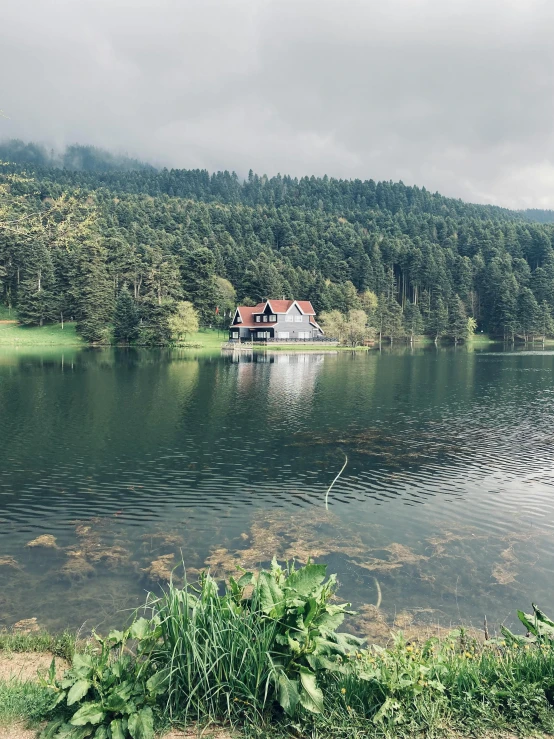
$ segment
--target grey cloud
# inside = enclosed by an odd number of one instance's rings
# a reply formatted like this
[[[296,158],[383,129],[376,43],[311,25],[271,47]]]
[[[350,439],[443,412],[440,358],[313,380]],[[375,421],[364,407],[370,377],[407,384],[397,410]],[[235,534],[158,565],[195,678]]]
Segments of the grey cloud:
[[[399,180],[470,200],[519,207],[554,207],[554,3],[543,0],[211,0],[4,0],[0,7],[0,107],[11,119],[0,119],[0,137],[16,136],[58,145],[75,142],[92,143],[165,165],[273,173],[312,174]]]

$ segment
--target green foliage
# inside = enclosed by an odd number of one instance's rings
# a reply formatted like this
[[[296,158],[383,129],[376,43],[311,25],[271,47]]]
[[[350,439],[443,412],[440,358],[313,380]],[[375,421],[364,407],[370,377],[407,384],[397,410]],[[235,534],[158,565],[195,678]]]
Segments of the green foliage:
[[[114,339],[116,343],[128,343],[137,339],[139,332],[139,314],[134,300],[125,285],[120,292],[115,306],[114,319]]]
[[[274,560],[270,571],[262,571],[254,581],[254,602],[258,601],[263,614],[277,621],[277,631],[271,659],[273,667],[271,679],[283,710],[290,715],[294,715],[299,705],[313,713],[323,713],[324,694],[318,683],[318,675],[330,672],[343,672],[342,662],[353,649],[361,646],[361,641],[348,634],[337,633],[337,629],[343,622],[349,604],[335,605],[330,604],[336,589],[336,575],[326,578],[326,565],[309,564],[297,570],[292,566],[284,570]]]
[[[336,338],[342,343],[355,348],[365,340],[370,338],[373,334],[373,330],[368,324],[367,313],[363,310],[351,310],[346,314],[342,314],[338,311],[331,311],[322,313],[321,318],[321,324],[328,338]]]
[[[7,630],[0,630],[0,651],[9,652],[49,652],[70,661],[73,655],[75,647],[75,636],[71,633],[67,631],[60,634],[52,634],[43,631],[26,633]]]
[[[232,173],[177,170],[158,171],[85,147],[70,147],[61,160],[34,145],[11,142],[0,148],[0,155],[20,164],[0,164],[0,303],[21,311],[22,319],[35,326],[58,318],[75,319],[86,341],[105,342],[110,332],[114,305],[122,284],[128,285],[141,319],[140,343],[166,343],[170,338],[163,306],[185,299],[193,304],[203,324],[222,326],[235,301],[257,301],[268,296],[310,299],[317,312],[364,310],[377,333],[394,341],[406,334],[411,340],[420,330],[416,312],[409,306],[418,305],[427,332],[437,340],[450,333],[455,341],[463,339],[462,312],[474,317],[480,329],[509,340],[552,334],[551,322],[554,311],[554,225],[532,222],[523,214],[488,206],[469,205],[402,184],[336,180],[332,178],[250,177],[244,184]]]
[[[22,722],[35,724],[41,721],[47,712],[50,702],[49,692],[42,686],[33,681],[21,681],[14,678],[8,681],[0,680],[0,727],[16,722]]]
[[[43,686],[49,690],[51,695],[50,709],[56,715],[41,734],[44,739],[80,739],[88,736],[111,738],[154,739],[154,712],[158,696],[167,690],[167,673],[152,660],[151,655],[161,632],[157,621],[138,618],[124,631],[112,631],[105,639],[94,634],[98,647],[86,653],[75,653],[71,667],[60,681],[55,676],[55,665],[53,660],[48,676],[42,679]],[[134,652],[129,649],[129,644],[133,644]]]
[[[303,711],[317,713],[323,710],[324,695],[318,681],[325,671],[342,671],[342,661],[354,645],[359,645],[360,641],[349,635],[335,633],[346,612],[346,606],[329,604],[337,585],[335,576],[325,579],[325,566],[310,564],[297,570],[292,566],[283,570],[275,561],[269,571],[263,570],[256,576],[247,572],[237,581],[231,577],[228,588],[220,596],[216,584],[208,574],[202,578],[198,591],[186,586],[181,590],[170,584],[168,591],[160,598],[151,599],[149,604],[161,629],[161,642],[155,656],[156,661],[169,667],[168,708],[170,715],[201,720],[225,717],[232,721],[240,719],[246,712],[261,717],[277,704],[291,716]]]
[[[454,342],[456,344],[460,341],[465,341],[468,337],[468,319],[465,307],[461,298],[457,295],[455,295],[452,300],[449,308],[448,325],[448,335]]]
[[[533,614],[527,614],[522,611],[518,610],[517,613],[520,622],[524,625],[528,632],[526,637],[515,636],[510,630],[503,626],[502,633],[506,640],[511,644],[528,644],[532,642],[547,643],[554,646],[554,622],[550,619],[541,611],[537,605],[532,603]]]
[[[187,301],[182,301],[176,304],[175,312],[168,317],[168,324],[170,333],[172,340],[177,342],[185,340],[187,336],[198,331],[199,326],[198,315],[192,304]]]
[[[105,640],[96,635],[96,647],[74,655],[71,668],[60,681],[55,678],[54,663],[41,683],[0,683],[0,720],[30,719],[36,722],[49,712],[50,721],[42,733],[43,739],[153,739],[155,720],[180,724],[228,721],[250,729],[257,736],[311,735],[327,739],[356,736],[371,738],[442,735],[446,727],[457,735],[510,732],[525,735],[554,732],[554,622],[533,603],[533,614],[517,612],[528,636],[518,636],[503,628],[503,639],[480,640],[461,628],[440,639],[433,637],[422,643],[407,641],[401,633],[394,635],[389,645],[364,647],[359,639],[338,632],[348,608],[335,602],[336,576],[327,577],[324,564],[280,567],[274,559],[270,569],[231,578],[223,591],[208,574],[203,574],[198,584],[176,588],[172,582],[160,597],[149,596],[145,608],[150,618],[136,617],[125,631],[112,631]],[[26,635],[27,646],[46,647],[45,635]]]

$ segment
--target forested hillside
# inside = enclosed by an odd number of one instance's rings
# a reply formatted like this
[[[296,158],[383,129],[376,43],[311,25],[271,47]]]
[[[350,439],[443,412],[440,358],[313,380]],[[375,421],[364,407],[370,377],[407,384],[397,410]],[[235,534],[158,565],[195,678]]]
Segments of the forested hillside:
[[[0,150],[7,161],[0,165],[0,302],[15,309],[23,322],[38,323],[74,318],[87,341],[105,341],[118,310],[132,311],[140,325],[141,342],[167,341],[167,319],[180,299],[192,301],[204,323],[224,322],[236,302],[280,296],[311,300],[317,311],[364,309],[374,329],[392,337],[423,331],[435,336],[450,335],[452,326],[474,316],[479,328],[501,337],[551,334],[554,308],[554,225],[533,222],[524,214],[490,206],[471,205],[399,183],[307,177],[299,179],[282,176],[270,178],[250,173],[244,183],[233,173],[210,174],[200,170],[157,170],[134,160],[117,159],[89,147],[70,147],[64,155],[34,155],[29,146],[11,143]]]

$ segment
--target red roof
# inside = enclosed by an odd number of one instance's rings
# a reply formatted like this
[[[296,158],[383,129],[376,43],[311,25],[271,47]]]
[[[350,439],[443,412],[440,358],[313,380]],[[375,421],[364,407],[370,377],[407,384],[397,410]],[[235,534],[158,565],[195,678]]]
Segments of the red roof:
[[[295,301],[291,300],[269,300],[264,303],[264,309],[269,302],[271,310],[275,313],[286,313]]]
[[[254,328],[259,326],[260,324],[255,323],[253,316],[254,313],[259,312],[265,307],[265,303],[262,303],[252,307],[246,306],[239,306],[237,309],[242,319],[242,323],[234,323],[231,325],[247,328]]]
[[[307,314],[315,316],[315,311],[310,301],[296,301],[298,305],[304,314]]]
[[[315,312],[310,301],[278,300],[269,300],[260,303],[253,307],[245,306],[239,306],[237,309],[242,319],[242,323],[233,323],[232,326],[237,326],[245,328],[271,328],[272,324],[261,322],[255,322],[254,315],[263,313],[269,302],[272,313],[285,314],[295,302],[304,314],[315,316]]]

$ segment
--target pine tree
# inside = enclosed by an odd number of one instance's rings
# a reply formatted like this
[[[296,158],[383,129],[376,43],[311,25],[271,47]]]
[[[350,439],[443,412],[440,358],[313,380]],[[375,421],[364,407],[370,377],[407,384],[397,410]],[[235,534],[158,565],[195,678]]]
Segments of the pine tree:
[[[55,288],[54,272],[50,252],[42,243],[34,241],[28,244],[24,250],[23,269],[21,273],[22,278],[18,290],[18,309],[21,323],[42,326],[45,322],[53,320],[56,316],[58,299]]]
[[[552,336],[554,333],[554,320],[548,303],[545,299],[539,306],[537,328],[542,337],[543,347],[547,336]]]
[[[455,295],[451,301],[448,313],[448,335],[453,341],[456,346],[459,341],[463,341],[467,340],[468,334],[468,319],[464,304],[459,296]]]
[[[86,341],[93,343],[104,343],[109,341],[109,323],[113,318],[114,302],[112,284],[107,270],[105,249],[96,241],[83,250],[80,258],[78,284],[78,306],[79,314],[77,329]]]
[[[198,247],[183,259],[182,276],[183,293],[186,299],[191,302],[199,314],[200,320],[206,324],[213,322],[216,308],[218,292],[215,277],[215,261],[213,255],[207,247]]]
[[[433,337],[436,345],[439,341],[446,332],[448,327],[448,310],[441,296],[438,296],[435,300],[430,315],[428,323],[428,330]]]
[[[404,309],[403,319],[405,331],[410,340],[409,342],[413,344],[415,338],[423,333],[424,324],[419,307],[415,304],[408,301]]]
[[[125,285],[120,292],[115,306],[114,319],[114,340],[118,343],[128,343],[135,340],[138,336],[139,332],[139,315],[136,304]]]
[[[399,338],[403,335],[402,312],[401,307],[394,297],[385,298],[384,313],[382,320],[382,334],[389,337],[391,344],[392,345],[395,338]]]
[[[532,335],[537,331],[539,316],[539,307],[535,298],[532,292],[529,288],[525,287],[520,292],[517,303],[517,311],[519,328],[527,344],[530,333]]]

